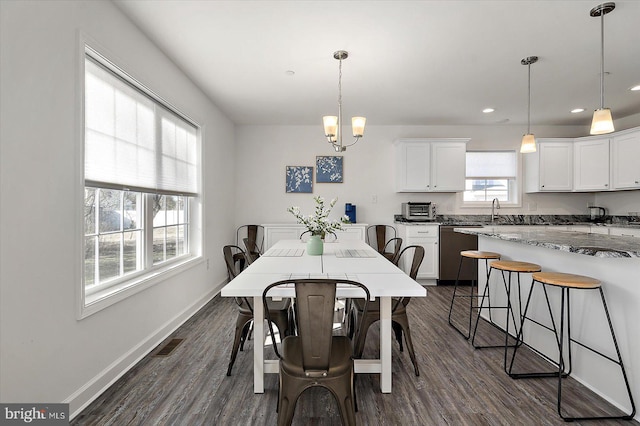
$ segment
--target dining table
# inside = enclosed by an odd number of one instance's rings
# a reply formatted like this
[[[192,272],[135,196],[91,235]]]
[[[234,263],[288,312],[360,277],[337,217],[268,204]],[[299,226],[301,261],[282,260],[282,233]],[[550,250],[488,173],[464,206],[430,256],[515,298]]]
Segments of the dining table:
[[[339,239],[324,243],[323,255],[309,255],[306,251],[306,243],[300,240],[281,240],[277,242],[235,278],[221,289],[221,297],[242,297],[253,298],[254,318],[264,318],[264,309],[262,301],[263,290],[269,285],[280,280],[302,278],[327,278],[346,279],[359,282],[366,286],[372,299],[380,298],[380,330],[379,359],[354,359],[354,370],[356,374],[380,374],[380,387],[382,393],[390,393],[392,389],[392,345],[393,337],[391,319],[391,298],[412,297],[426,297],[427,293],[425,287],[413,280],[401,269],[380,254],[362,240]],[[279,361],[265,359],[265,321],[254,321],[254,345],[253,349],[254,393],[264,393],[264,374],[279,373]],[[362,298],[364,293],[360,288],[339,285],[336,290],[336,298]],[[291,286],[274,287],[269,293],[270,297],[295,298],[295,288]]]

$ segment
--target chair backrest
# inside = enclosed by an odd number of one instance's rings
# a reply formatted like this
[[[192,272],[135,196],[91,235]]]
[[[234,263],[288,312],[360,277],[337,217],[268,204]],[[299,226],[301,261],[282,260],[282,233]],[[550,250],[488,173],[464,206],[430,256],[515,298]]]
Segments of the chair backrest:
[[[397,259],[400,255],[400,253],[403,241],[401,237],[397,237],[391,239],[387,241],[381,253],[394,253],[389,260],[393,263],[397,265]]]
[[[242,239],[246,249],[246,257],[249,264],[253,263],[256,259],[260,257],[261,254],[255,242],[256,241],[250,240],[250,239],[246,237]]]
[[[409,276],[414,280],[416,280],[417,274],[425,255],[425,250],[423,246],[417,245],[412,245],[404,248],[399,254],[396,259],[395,265],[399,265],[404,256],[411,256],[413,251],[413,256],[411,262],[411,266],[409,272]],[[404,297],[399,300],[405,307],[409,302],[411,297]],[[397,309],[398,303],[393,306],[393,310]]]
[[[245,251],[241,247],[234,245],[225,245],[223,248],[223,252],[225,263],[226,263],[229,280],[231,280],[237,276],[243,270],[245,265],[248,264]]]
[[[229,280],[234,279],[249,263],[245,252],[240,247],[233,245],[225,245],[223,248],[223,253],[228,273]],[[248,298],[242,297],[243,298],[236,297],[235,300],[238,305],[241,309],[248,309],[253,313],[253,308]]]
[[[388,225],[372,225],[366,228],[366,242],[372,247],[380,253],[383,253],[384,248],[387,242],[391,239],[397,237],[396,229],[392,226]]]
[[[337,234],[333,232],[327,232],[323,240],[326,242],[332,242],[337,240]],[[312,235],[311,231],[309,230],[303,232],[300,236],[300,240],[304,242],[308,241],[308,240]]]
[[[236,245],[239,246],[244,239],[247,238],[252,248],[250,252],[254,253],[262,254],[264,247],[264,227],[260,225],[242,225],[237,229],[236,236]]]
[[[296,299],[296,315],[298,336],[301,340],[303,365],[304,370],[310,377],[316,375],[320,376],[329,369],[330,363],[336,289],[338,283],[359,287],[364,293],[365,301],[364,308],[366,314],[370,294],[367,288],[360,283],[351,280],[329,279],[300,279],[279,281],[268,286],[263,293],[263,300],[274,347],[277,357],[282,358],[278,351],[267,307],[268,291],[274,287],[293,283],[295,287]]]

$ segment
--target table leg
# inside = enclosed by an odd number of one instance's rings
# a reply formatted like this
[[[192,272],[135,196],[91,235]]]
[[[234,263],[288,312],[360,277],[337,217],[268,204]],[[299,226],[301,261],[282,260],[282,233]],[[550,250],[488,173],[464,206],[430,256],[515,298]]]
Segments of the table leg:
[[[264,324],[264,309],[261,295],[253,298],[254,320],[254,384],[254,393],[264,393]]]
[[[381,391],[383,393],[391,393],[392,387],[392,337],[391,314],[391,297],[380,297],[380,351],[381,373],[380,377]]]

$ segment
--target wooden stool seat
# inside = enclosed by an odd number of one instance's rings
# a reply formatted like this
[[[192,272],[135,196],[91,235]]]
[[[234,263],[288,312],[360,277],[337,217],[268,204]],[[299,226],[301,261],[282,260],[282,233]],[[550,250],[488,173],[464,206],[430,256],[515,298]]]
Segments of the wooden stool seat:
[[[538,272],[533,274],[533,279],[542,283],[556,286],[580,289],[595,289],[601,287],[601,281],[597,279],[585,276],[567,273],[551,272]]]
[[[540,272],[542,269],[540,265],[532,263],[520,261],[501,260],[497,260],[491,263],[491,267],[497,269],[505,271],[523,273],[529,273]]]
[[[499,259],[502,257],[499,253],[484,251],[468,250],[460,251],[460,255],[464,257],[476,259]]]

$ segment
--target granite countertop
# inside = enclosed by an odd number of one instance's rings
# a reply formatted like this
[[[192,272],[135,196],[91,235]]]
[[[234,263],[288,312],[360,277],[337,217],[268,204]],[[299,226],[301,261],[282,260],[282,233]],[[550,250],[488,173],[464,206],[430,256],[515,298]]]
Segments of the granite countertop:
[[[456,232],[475,235],[480,235],[493,238],[574,253],[598,257],[613,258],[640,258],[640,238],[634,237],[602,235],[559,230],[554,230],[552,226],[486,226],[482,228],[456,228]]]

